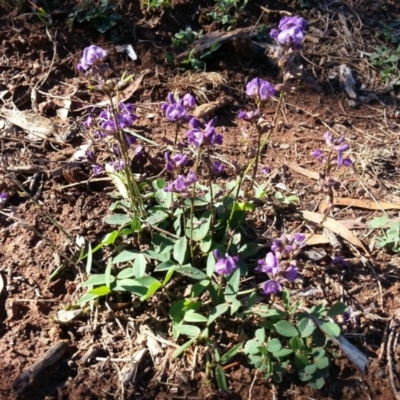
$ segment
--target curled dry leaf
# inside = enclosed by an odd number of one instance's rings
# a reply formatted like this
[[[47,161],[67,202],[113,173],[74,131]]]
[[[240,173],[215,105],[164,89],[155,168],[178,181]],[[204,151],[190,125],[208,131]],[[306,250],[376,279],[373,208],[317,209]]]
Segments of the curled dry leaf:
[[[0,115],[7,120],[13,124],[19,127],[28,132],[28,139],[32,141],[45,140],[49,139],[51,137],[55,137],[57,132],[55,127],[49,119],[40,115],[20,111],[15,109],[11,110],[4,108],[0,108]]]

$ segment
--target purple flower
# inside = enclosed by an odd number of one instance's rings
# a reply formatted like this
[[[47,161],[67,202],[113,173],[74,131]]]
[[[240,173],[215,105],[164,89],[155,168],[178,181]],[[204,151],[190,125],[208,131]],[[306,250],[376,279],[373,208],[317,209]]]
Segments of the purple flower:
[[[93,150],[89,149],[87,149],[85,153],[86,159],[90,161],[94,161],[95,159],[95,154]]]
[[[281,46],[288,49],[295,50],[299,50],[301,49],[305,34],[305,31],[307,27],[307,23],[305,19],[301,17],[291,17],[287,16],[282,18],[279,24],[278,29],[272,29],[270,32],[270,37],[274,40]]]
[[[92,165],[93,174],[96,175],[98,175],[104,172],[104,168],[102,166],[95,164],[96,165]]]
[[[271,168],[267,166],[262,166],[264,167],[260,167],[259,171],[261,171],[259,172],[266,175],[269,174],[271,172]]]
[[[259,78],[254,78],[253,80],[249,82],[246,86],[246,93],[249,97],[253,97],[261,100],[262,101],[266,101],[276,93],[276,89],[267,81],[265,81]]]
[[[212,165],[212,174],[214,175],[218,175],[222,174],[225,170],[225,168],[223,164],[218,160],[216,160]]]
[[[336,162],[336,166],[339,167],[343,166],[345,167],[349,167],[352,163],[351,159],[347,158],[343,158],[343,154],[344,153],[340,152],[337,157]]]
[[[119,157],[121,156],[121,152],[119,146],[116,144],[114,144],[112,148],[112,150],[115,156]]]
[[[311,153],[313,157],[315,157],[318,161],[322,163],[326,163],[327,159],[327,157],[323,150],[318,149],[316,150],[315,150]]]
[[[2,191],[4,192],[0,192],[0,204],[3,204],[8,200],[9,196],[6,192]]]
[[[174,103],[167,106],[165,110],[165,115],[168,120],[172,122],[175,122],[186,118],[187,114],[187,111],[185,107],[178,103]]]
[[[237,269],[237,262],[239,261],[239,257],[235,256],[230,256],[226,252],[225,257],[221,256],[219,251],[216,248],[213,252],[214,256],[217,261],[214,268],[215,272],[219,275],[228,275],[230,274]]]
[[[181,105],[188,109],[196,107],[195,106],[195,98],[191,94],[187,94],[183,96],[183,97],[180,101]]]
[[[87,71],[91,66],[95,72],[104,72],[105,68],[105,64],[101,65],[104,59],[107,55],[107,52],[98,46],[92,45],[84,49],[83,56],[80,63],[78,64],[77,69],[82,72]]]
[[[171,157],[169,153],[165,151],[164,156],[166,160],[166,164],[165,168],[169,171],[174,171],[172,170],[178,169],[187,164],[187,156],[179,153],[175,154]]]
[[[303,31],[307,28],[307,22],[304,18],[295,16],[296,17],[284,16],[280,21],[278,26],[279,30],[284,30],[289,29],[293,27],[297,27]]]
[[[93,125],[94,121],[92,116],[93,115],[89,114],[86,120],[82,122],[82,125],[86,128],[88,129],[89,128]]]
[[[339,257],[335,257],[331,262],[332,265],[340,268],[345,267],[347,268],[351,266],[350,265],[342,256],[337,256]]]
[[[281,31],[278,35],[276,39],[277,42],[282,46],[287,46],[295,50],[296,49],[301,49],[304,38],[304,32],[299,28],[295,26],[291,27],[291,28]]]
[[[258,261],[259,266],[257,268],[258,271],[266,273],[271,276],[273,277],[280,271],[279,262],[279,261],[274,253],[271,252],[270,251],[264,259]]]
[[[349,167],[352,163],[351,159],[347,158],[344,158],[343,153],[349,149],[349,145],[345,142],[347,138],[343,137],[337,138],[333,138],[333,136],[328,130],[323,136],[325,140],[326,145],[330,153],[333,152],[338,152],[336,159],[330,161],[330,165],[335,165],[338,167],[344,166],[345,167]],[[319,161],[326,164],[328,161],[328,155],[322,150],[318,149],[313,151],[312,155]]]
[[[285,269],[285,275],[286,279],[290,282],[292,282],[297,278],[298,274],[298,269],[296,260],[292,260],[290,263],[289,267]]]
[[[190,123],[191,128],[187,133],[187,135],[189,144],[197,148],[203,145],[214,147],[216,144],[221,145],[223,140],[222,135],[216,133],[216,131],[214,127],[216,120],[215,118],[211,120],[205,125],[195,118],[191,118]]]
[[[122,159],[118,159],[117,161],[110,162],[109,164],[115,172],[117,172],[123,170],[125,168],[125,164],[123,160]]]
[[[260,111],[261,110],[257,109],[256,110],[248,112],[246,111],[240,111],[238,114],[238,118],[242,119],[246,121],[252,121],[259,118],[260,112]]]
[[[278,281],[274,280],[269,280],[264,283],[262,289],[263,293],[268,296],[274,294],[276,294],[282,291],[283,289],[281,285]]]
[[[127,146],[127,147],[131,147],[135,142],[136,144],[137,138],[135,136],[128,134],[125,133],[124,136],[125,142]]]
[[[194,171],[190,170],[187,176],[179,175],[177,177],[174,181],[170,182],[165,186],[163,190],[166,192],[170,192],[181,193],[188,191],[187,190],[190,186],[191,185],[197,181],[197,177]]]

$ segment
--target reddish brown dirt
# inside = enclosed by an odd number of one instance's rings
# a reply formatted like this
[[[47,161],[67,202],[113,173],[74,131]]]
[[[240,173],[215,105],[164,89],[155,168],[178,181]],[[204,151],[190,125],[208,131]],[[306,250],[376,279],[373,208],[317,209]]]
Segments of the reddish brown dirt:
[[[196,348],[197,360],[191,366],[180,360],[167,361],[174,348],[167,346],[164,360],[154,359],[147,353],[141,361],[134,384],[121,385],[120,374],[126,364],[111,360],[129,357],[136,351],[126,334],[136,338],[141,325],[149,325],[169,340],[168,313],[154,314],[156,300],[145,305],[133,302],[112,311],[105,308],[96,316],[89,308],[73,323],[60,324],[55,321],[56,313],[77,301],[82,294],[80,270],[70,266],[62,257],[72,258],[77,254],[73,244],[49,219],[51,215],[74,239],[78,234],[94,244],[111,229],[105,223],[112,187],[108,181],[71,185],[89,179],[89,166],[67,162],[84,139],[80,126],[82,102],[104,100],[86,90],[86,83],[79,80],[75,67],[85,46],[95,43],[111,51],[110,61],[117,74],[125,71],[139,75],[141,71],[150,70],[130,100],[137,105],[137,130],[154,141],[174,138],[174,127],[163,118],[159,105],[170,91],[195,93],[200,104],[228,97],[230,102],[216,112],[219,130],[224,133],[224,145],[216,155],[230,163],[243,161],[246,123],[236,118],[238,110],[251,106],[242,88],[249,79],[258,76],[277,84],[282,78],[264,53],[243,53],[243,46],[227,43],[207,65],[207,71],[219,75],[183,73],[164,59],[176,50],[170,46],[172,34],[187,26],[187,16],[193,16],[193,29],[208,32],[222,28],[199,17],[212,7],[213,1],[205,2],[203,11],[196,2],[174,1],[172,9],[159,13],[149,13],[132,2],[118,0],[117,8],[123,15],[123,39],[133,45],[138,55],[137,63],[115,52],[110,38],[85,25],[68,26],[66,16],[74,5],[73,1],[54,6],[53,25],[49,27],[50,40],[43,25],[25,5],[22,9],[0,7],[0,89],[4,101],[13,100],[21,110],[31,110],[30,96],[22,96],[40,82],[40,101],[51,100],[61,108],[62,98],[74,93],[70,117],[65,121],[59,120],[52,109],[45,115],[59,126],[57,143],[48,141],[30,142],[23,131],[3,125],[0,134],[1,156],[10,167],[37,165],[40,171],[36,179],[35,192],[43,184],[37,205],[21,194],[10,179],[0,175],[0,189],[13,193],[7,207],[19,220],[0,216],[0,273],[5,286],[0,295],[0,399],[270,399],[394,399],[385,354],[381,354],[385,328],[398,313],[400,288],[399,257],[374,249],[370,266],[365,265],[357,248],[344,246],[343,255],[352,265],[342,272],[325,262],[307,263],[302,274],[303,280],[291,288],[295,293],[311,287],[320,289],[315,297],[305,301],[306,305],[317,301],[331,303],[342,299],[343,291],[361,315],[358,321],[347,327],[350,340],[371,359],[368,375],[360,374],[344,356],[337,357],[328,382],[321,391],[314,391],[290,374],[280,386],[264,380],[241,359],[227,371],[230,394],[218,392],[213,380],[204,374],[205,359],[200,356],[205,349]],[[348,170],[339,196],[360,199],[374,197],[382,201],[400,203],[399,112],[396,107],[399,93],[395,89],[385,90],[378,74],[353,47],[368,53],[378,44],[374,34],[380,20],[389,22],[400,18],[397,2],[348,1],[332,6],[324,4],[300,11],[296,2],[257,2],[246,7],[237,22],[239,27],[253,26],[261,15],[260,6],[303,14],[310,21],[309,36],[304,49],[307,80],[286,96],[284,109],[277,119],[271,145],[261,163],[273,169],[269,176],[273,189],[299,196],[302,209],[313,209],[317,198],[314,179],[290,168],[292,163],[317,172],[318,165],[309,154],[322,143],[322,134],[328,129],[349,139],[357,171]],[[68,344],[69,351],[30,384],[28,389],[17,395],[12,382],[61,339]],[[278,213],[267,205],[260,216],[254,217],[254,226],[259,234],[271,229],[270,238],[284,226],[297,227],[287,212]],[[335,74],[340,63],[348,63],[354,70],[363,99],[352,105]],[[163,166],[162,153],[148,148],[146,162],[137,166],[137,171],[149,177],[159,173]],[[337,219],[365,222],[378,213],[350,207],[335,207],[334,214]],[[337,13],[344,13],[354,35],[351,42],[343,39],[345,34]],[[27,188],[33,174],[16,172],[13,176]],[[261,16],[269,28],[279,21],[279,13]],[[355,233],[369,245],[373,235],[365,227]],[[273,118],[276,103],[270,102],[264,111],[267,118]],[[83,363],[82,358],[93,347],[97,353]],[[228,166],[224,180],[235,174],[233,168]],[[399,351],[392,355],[396,375]],[[51,274],[61,266],[61,271],[55,280],[50,280]]]

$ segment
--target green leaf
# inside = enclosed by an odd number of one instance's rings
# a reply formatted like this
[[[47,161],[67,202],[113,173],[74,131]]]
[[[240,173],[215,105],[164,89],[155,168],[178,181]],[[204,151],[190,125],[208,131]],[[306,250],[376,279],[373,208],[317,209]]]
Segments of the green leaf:
[[[211,211],[205,211],[198,220],[195,216],[193,219],[193,231],[191,226],[191,221],[187,219],[186,232],[186,237],[190,239],[191,237],[195,241],[201,241],[209,234],[212,215]]]
[[[160,190],[164,188],[166,184],[166,182],[164,178],[157,178],[157,179],[152,181],[152,185],[155,190]]]
[[[215,378],[217,382],[218,388],[223,391],[226,392],[228,391],[228,386],[224,370],[223,369],[220,365],[217,365],[215,368]]]
[[[288,321],[284,320],[280,321],[274,325],[277,331],[281,336],[288,337],[294,337],[299,336],[299,332],[298,331],[294,325]]]
[[[212,252],[211,251],[208,255],[207,260],[207,267],[206,272],[208,277],[212,277],[214,273],[216,261],[214,256]]]
[[[202,280],[207,278],[207,275],[202,271],[189,265],[184,265],[186,266],[176,268],[176,272],[189,277],[196,280]]]
[[[336,324],[332,322],[326,322],[322,324],[322,329],[326,334],[331,336],[334,337],[338,337],[340,334],[340,327]]]
[[[295,352],[299,351],[300,350],[304,347],[304,343],[302,339],[299,337],[292,337],[290,340],[290,348]]]
[[[141,220],[137,217],[133,217],[131,223],[131,230],[134,232],[140,232],[142,231],[142,227]]]
[[[228,205],[228,209],[231,211],[233,207],[234,211],[242,211],[249,212],[254,211],[255,207],[256,206],[252,203],[235,202],[235,203]]]
[[[327,339],[325,335],[320,329],[315,329],[312,335],[312,337],[314,345],[319,347],[323,347],[326,345]]]
[[[267,344],[267,348],[269,352],[274,353],[279,351],[282,349],[282,345],[279,339],[275,338],[273,338],[269,340]]]
[[[200,335],[201,331],[197,326],[180,324],[176,324],[178,325],[174,325],[174,330],[175,328],[178,332],[190,337],[196,337],[196,338]]]
[[[147,261],[144,255],[142,254],[138,254],[133,264],[132,269],[134,272],[135,277],[140,278],[144,276],[145,274],[147,263]]]
[[[329,361],[328,357],[323,357],[321,358],[315,362],[316,367],[319,369],[324,369],[329,367]]]
[[[238,292],[240,281],[240,270],[238,267],[234,272],[227,277],[227,282],[226,287],[224,293],[225,299],[227,302],[231,302],[236,299],[237,294]]]
[[[184,263],[186,257],[187,245],[187,241],[185,237],[183,237],[178,240],[175,243],[173,251],[173,256],[176,261],[181,265]]]
[[[164,262],[170,259],[170,255],[169,253],[165,253],[161,254],[156,251],[152,250],[146,250],[141,254],[143,254],[150,258],[150,259],[154,259],[161,262]]]
[[[211,325],[217,318],[225,313],[229,310],[229,305],[225,303],[217,305],[212,311],[211,311],[209,316],[207,325]]]
[[[168,218],[168,214],[166,212],[159,210],[158,210],[154,212],[144,221],[148,224],[151,225],[156,225],[165,220]]]
[[[231,316],[233,316],[239,309],[242,305],[241,301],[240,301],[237,299],[233,299],[230,304],[231,312]]]
[[[108,286],[102,286],[95,288],[87,292],[89,293],[89,294],[98,296],[98,297],[107,295],[108,294],[112,291],[111,290]]]
[[[85,271],[88,276],[91,272],[92,266],[92,260],[93,256],[91,244],[92,243],[88,242],[88,249],[87,258],[86,267]]]
[[[196,323],[204,323],[208,321],[208,318],[200,314],[193,311],[194,310],[190,310],[184,314],[184,320],[185,322]]]
[[[124,279],[131,278],[136,275],[135,274],[132,268],[131,267],[125,268],[118,273],[117,278],[118,279]]]
[[[286,312],[290,307],[290,293],[288,289],[286,288],[285,287],[282,293],[282,300],[284,304]]]
[[[211,281],[207,279],[205,280],[204,280],[197,282],[192,286],[191,295],[192,298],[200,297],[204,291],[209,286],[210,282]]]
[[[307,366],[304,369],[304,370],[307,374],[312,375],[316,372],[317,368],[318,367],[314,364],[311,364]]]
[[[376,217],[369,221],[367,225],[369,229],[379,229],[384,228],[387,224],[389,219],[387,215],[383,215],[382,217]]]
[[[110,245],[114,244],[116,239],[118,238],[119,234],[120,233],[116,230],[115,230],[111,232],[107,234],[106,234],[102,240],[101,244],[104,245]]]
[[[155,281],[148,287],[147,292],[147,293],[140,298],[140,301],[143,301],[148,299],[155,294],[160,287],[161,287],[161,283],[159,281]]]
[[[208,234],[204,237],[204,239],[200,241],[199,246],[200,246],[200,250],[204,253],[208,253],[209,252],[211,248],[213,243],[212,240],[212,235]]]
[[[250,355],[254,355],[260,353],[260,343],[256,340],[248,340],[245,345],[244,350],[245,353]]]
[[[106,219],[106,223],[110,225],[126,225],[130,223],[132,218],[127,214],[112,214]]]
[[[172,277],[175,271],[176,267],[174,266],[170,268],[166,274],[162,284],[163,287],[168,284],[168,283]]]
[[[305,317],[301,319],[301,321],[297,324],[297,328],[300,333],[300,336],[303,338],[307,337],[311,335],[315,329],[315,325],[311,318]]]
[[[185,350],[189,348],[197,339],[197,337],[194,337],[191,339],[183,345],[176,350],[172,355],[172,360],[173,360],[178,357],[185,352]]]
[[[78,305],[82,305],[88,302],[96,299],[99,298],[99,295],[95,294],[85,293],[77,302],[76,304]]]
[[[237,344],[225,353],[224,353],[220,359],[220,362],[222,365],[225,364],[231,360],[238,352],[242,350],[243,344],[242,342]]]
[[[136,259],[136,257],[140,254],[138,251],[134,250],[125,250],[120,253],[112,260],[113,264],[118,263],[122,263]]]
[[[111,279],[113,278],[113,281],[115,281],[115,279],[113,276],[112,278],[111,272],[112,262],[110,258],[107,263],[107,266],[105,272],[105,284],[109,289],[111,284]]]
[[[325,383],[325,379],[321,377],[313,377],[309,382],[310,386],[314,389],[316,390],[320,390],[324,385]]]
[[[95,286],[101,285],[105,285],[107,281],[105,274],[92,274],[86,281],[81,284],[82,287]],[[110,282],[111,283],[115,281],[115,278],[112,276],[111,275]]]
[[[283,348],[277,352],[273,353],[273,356],[277,358],[282,358],[287,356],[293,353],[293,350],[284,348]]]
[[[114,290],[117,291],[127,291],[131,293],[140,297],[144,296],[147,294],[148,288],[144,286],[139,282],[135,279],[122,279],[117,282],[116,288],[115,286]]]
[[[250,257],[256,254],[260,249],[264,248],[264,245],[256,243],[247,243],[240,248],[238,252],[239,255],[244,258]]]
[[[175,266],[178,267],[175,262],[171,260],[168,260],[159,264],[155,267],[154,272],[158,272],[167,271],[171,269],[171,268]]]
[[[295,352],[294,357],[295,364],[297,368],[303,368],[308,365],[310,365],[310,362],[308,358],[304,355],[299,352]]]
[[[255,337],[260,343],[260,344],[264,342],[265,340],[265,330],[264,328],[260,328],[255,331]]]
[[[319,347],[313,349],[311,354],[312,354],[314,361],[315,362],[319,360],[320,359],[325,356],[326,352],[323,348]]]
[[[340,303],[336,303],[328,310],[327,315],[328,317],[333,318],[339,315],[341,315],[345,313],[348,309],[347,305],[343,303],[339,302]]]

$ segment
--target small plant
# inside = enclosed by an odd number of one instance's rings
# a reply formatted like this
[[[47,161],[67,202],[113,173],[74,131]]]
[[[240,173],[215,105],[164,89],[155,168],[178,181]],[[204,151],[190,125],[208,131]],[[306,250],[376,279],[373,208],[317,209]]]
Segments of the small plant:
[[[380,22],[383,28],[383,29],[381,33],[382,36],[391,43],[395,45],[400,44],[400,19],[393,22],[387,23]]]
[[[201,30],[198,32],[194,31],[189,27],[188,27],[184,30],[182,30],[174,35],[174,38],[172,39],[172,43],[174,47],[182,49],[187,48],[189,45],[202,36],[202,32]]]
[[[170,0],[144,0],[143,3],[147,8],[147,12],[148,11],[165,10],[171,7],[171,3]]]
[[[199,56],[195,56],[195,49],[192,49],[187,58],[181,61],[181,66],[185,69],[192,69],[196,71],[201,70],[205,68],[205,60],[210,57],[220,48],[221,44],[217,42],[215,42],[211,44],[210,48],[200,55]]]
[[[244,9],[248,2],[248,0],[216,0],[216,4],[214,10],[210,13],[208,15],[211,19],[215,21],[220,23],[228,28],[228,31],[236,22],[237,14]]]
[[[90,243],[79,247],[87,249],[78,256],[80,261],[86,260],[87,279],[81,285],[85,291],[78,304],[101,302],[103,298],[117,296],[147,301],[156,298],[168,308],[170,333],[179,344],[171,359],[182,356],[193,345],[204,346],[205,374],[225,392],[229,387],[224,368],[239,352],[247,356],[249,363],[261,372],[265,378],[281,382],[285,374],[297,371],[299,378],[319,390],[328,376],[331,359],[331,342],[340,335],[340,328],[333,319],[347,310],[344,304],[335,304],[327,311],[323,305],[317,305],[309,310],[302,307],[300,300],[292,300],[288,288],[297,281],[302,269],[301,255],[306,245],[306,235],[300,232],[284,233],[273,240],[266,252],[264,244],[253,243],[246,230],[246,217],[255,210],[261,200],[293,205],[297,198],[279,193],[271,197],[269,183],[257,181],[260,176],[271,172],[262,163],[283,102],[283,93],[280,94],[276,113],[273,121],[267,121],[266,106],[277,93],[277,88],[266,80],[256,77],[247,83],[245,91],[252,103],[250,110],[241,110],[237,117],[245,121],[243,159],[234,166],[237,174],[231,181],[221,183],[217,178],[225,166],[215,157],[224,140],[215,119],[203,120],[192,115],[192,110],[196,108],[196,99],[190,92],[180,96],[170,92],[161,107],[162,114],[175,130],[174,138],[166,138],[160,147],[164,156],[164,168],[157,178],[147,178],[135,173],[133,161],[145,156],[144,147],[138,142],[145,139],[131,132],[135,122],[134,105],[118,101],[118,83],[107,79],[109,67],[106,61],[107,52],[94,44],[85,49],[78,69],[93,88],[104,93],[110,100],[109,106],[101,111],[92,111],[84,123],[94,149],[107,148],[108,159],[100,161],[92,149],[86,152],[86,161],[92,165],[93,174],[107,174],[117,189],[106,223],[112,226],[109,233],[93,249]],[[349,147],[344,138],[335,138],[327,131],[324,148],[313,153],[322,166],[320,176],[320,192],[326,194],[329,206],[333,205],[333,192],[339,182],[332,177],[332,171],[352,164],[344,155]],[[275,33],[280,56],[292,54],[301,49],[306,23],[301,17],[285,18]],[[218,342],[222,318],[232,318],[239,320],[247,332],[222,351]],[[191,51],[187,64],[194,66],[218,49],[217,42],[197,59]],[[253,279],[242,279],[251,274]],[[187,40],[185,35],[177,40]]]
[[[371,64],[375,67],[380,71],[380,76],[384,82],[393,82],[394,86],[400,84],[400,79],[396,79],[399,74],[400,46],[399,43],[397,47],[393,50],[386,46],[378,46],[375,52],[370,55]]]
[[[369,222],[368,227],[372,229],[378,229],[382,230],[382,236],[376,236],[377,247],[382,248],[386,248],[391,251],[396,253],[400,253],[400,223],[397,221],[393,221],[389,223],[388,217],[385,215],[381,217],[377,217],[373,219]]]
[[[110,0],[100,0],[100,2],[95,0],[83,0],[81,4],[73,8],[73,12],[69,16],[70,23],[82,23],[87,22],[92,24],[100,33],[104,33],[114,27],[122,19],[121,15],[114,12],[116,7],[108,2]]]

